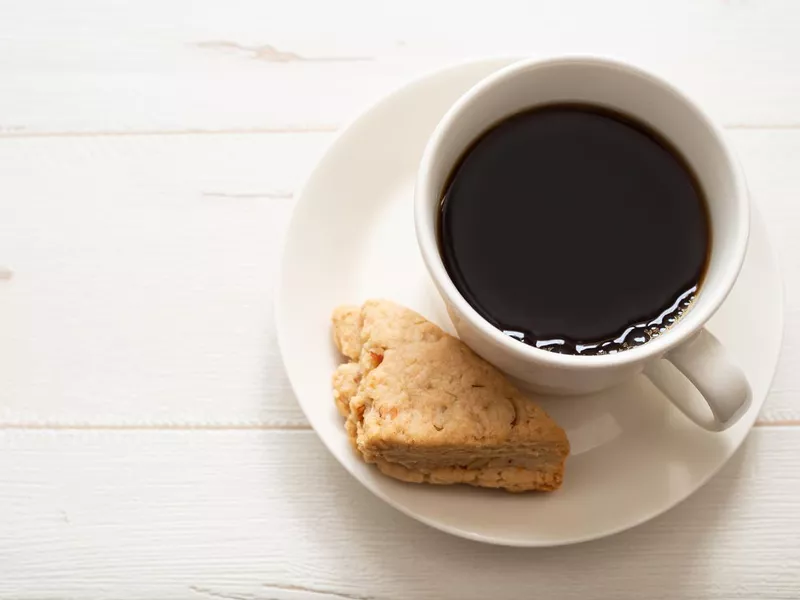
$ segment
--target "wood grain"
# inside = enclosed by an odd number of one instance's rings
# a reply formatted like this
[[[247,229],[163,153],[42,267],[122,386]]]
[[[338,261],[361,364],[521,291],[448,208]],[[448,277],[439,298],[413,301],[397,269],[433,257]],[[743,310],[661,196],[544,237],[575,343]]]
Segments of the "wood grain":
[[[292,395],[276,347],[271,303],[275,276],[294,191],[333,138],[330,134],[163,136],[0,140],[0,176],[6,191],[0,198],[0,262],[13,276],[0,281],[0,426],[18,427],[307,427]],[[800,187],[800,130],[735,130],[730,133],[745,165],[752,191],[767,221],[786,276],[786,330],[783,354],[770,398],[761,416],[762,422],[787,423],[800,419],[800,386],[792,366],[800,360],[800,250],[796,233],[800,226],[796,192]]]
[[[615,537],[573,547],[535,551],[491,547],[450,537],[406,518],[366,492],[328,454],[312,432],[0,432],[0,532],[0,598],[11,600],[142,598],[312,599],[337,598],[499,599],[504,598],[615,599],[796,598],[800,588],[800,516],[794,508],[800,488],[800,474],[795,467],[800,441],[796,428],[756,429],[745,447],[715,479],[693,497],[655,521]]]
[[[111,10],[103,0],[80,0],[64,5],[46,0],[11,3],[0,9],[0,135],[89,134],[172,131],[329,130],[337,127],[382,95],[422,73],[458,61],[484,55],[539,56],[568,53],[597,53],[632,60],[670,78],[695,96],[728,126],[797,126],[800,122],[800,86],[795,67],[800,61],[800,46],[796,42],[800,13],[794,0],[676,1],[658,4],[619,0],[612,3],[499,0],[488,6],[414,0],[387,10],[361,0],[342,0],[326,7],[313,0],[274,2],[243,0],[219,3],[178,0],[168,4],[154,0],[115,4]]]

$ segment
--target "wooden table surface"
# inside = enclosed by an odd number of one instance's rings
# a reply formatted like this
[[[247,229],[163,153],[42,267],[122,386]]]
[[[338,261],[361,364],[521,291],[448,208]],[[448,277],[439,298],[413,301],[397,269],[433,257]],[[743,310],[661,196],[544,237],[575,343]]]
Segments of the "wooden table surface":
[[[739,599],[800,597],[800,6],[796,0],[551,1],[458,3],[267,0],[189,1],[28,0],[0,6],[0,599],[352,599]],[[447,536],[401,515],[367,492],[330,457],[308,425],[290,390],[276,346],[272,307],[276,268],[296,188],[344,123],[391,89],[443,65],[485,55],[544,56],[563,52],[604,54],[629,59],[676,82],[728,127],[784,269],[786,300],[785,344],[771,394],[748,441],[721,473],[689,500],[644,526],[614,537],[573,547],[529,551],[491,547]]]

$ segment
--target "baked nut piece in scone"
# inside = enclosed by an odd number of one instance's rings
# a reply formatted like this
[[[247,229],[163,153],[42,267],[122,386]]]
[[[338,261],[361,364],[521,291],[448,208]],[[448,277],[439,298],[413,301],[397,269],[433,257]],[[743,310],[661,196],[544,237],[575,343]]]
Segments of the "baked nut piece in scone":
[[[334,396],[338,409],[346,418],[346,430],[357,450],[367,462],[375,464],[385,474],[405,481],[444,484],[460,483],[518,491],[556,489],[561,485],[569,444],[564,432],[544,411],[515,388],[498,370],[472,352],[467,346],[415,312],[385,300],[369,300],[361,307],[340,307],[333,314],[334,341],[342,353],[352,360],[336,369],[333,380]]]

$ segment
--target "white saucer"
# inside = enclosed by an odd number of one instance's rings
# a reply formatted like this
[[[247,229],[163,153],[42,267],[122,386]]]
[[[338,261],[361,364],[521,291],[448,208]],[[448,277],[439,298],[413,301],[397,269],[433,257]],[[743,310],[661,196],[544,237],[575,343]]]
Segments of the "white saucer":
[[[331,396],[331,374],[340,360],[331,340],[329,316],[335,306],[381,296],[415,309],[452,332],[448,318],[424,268],[415,242],[412,203],[415,172],[426,140],[447,107],[478,80],[512,61],[490,60],[453,67],[418,80],[387,97],[356,120],[334,142],[309,179],[298,200],[287,236],[276,306],[278,338],[286,369],[301,407],[326,446],[354,477],[379,497],[410,516],[442,530],[475,540],[517,546],[551,546],[590,540],[627,529],[659,515],[694,492],[724,465],[749,432],[764,402],[778,358],[783,320],[781,279],[760,217],[755,213],[749,251],[739,282],[709,326],[747,373],[753,389],[753,406],[737,425],[720,435],[703,431],[678,413],[643,376],[615,390],[583,398],[543,398],[541,404],[566,430],[572,445],[562,490],[555,493],[517,495],[462,486],[445,487],[399,483],[363,463],[350,446]]]

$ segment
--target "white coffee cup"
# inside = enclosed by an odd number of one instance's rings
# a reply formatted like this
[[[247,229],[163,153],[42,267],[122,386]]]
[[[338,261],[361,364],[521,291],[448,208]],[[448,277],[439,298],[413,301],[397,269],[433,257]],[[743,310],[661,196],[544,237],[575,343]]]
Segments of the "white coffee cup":
[[[666,82],[635,67],[608,59],[568,57],[543,60],[523,60],[499,71],[478,83],[459,99],[443,117],[428,142],[420,164],[415,193],[415,219],[417,239],[425,263],[461,339],[478,354],[534,390],[550,394],[586,394],[619,384],[643,371],[679,409],[703,428],[719,431],[733,425],[749,406],[751,393],[745,374],[726,355],[724,348],[704,326],[729,294],[743,264],[749,233],[749,199],[744,175],[721,131],[690,99]],[[706,274],[692,308],[669,330],[643,345],[614,354],[598,356],[563,355],[532,347],[506,336],[479,315],[461,295],[449,277],[439,253],[436,226],[443,187],[457,161],[476,138],[499,121],[524,109],[559,102],[580,102],[612,108],[646,123],[670,141],[691,164],[706,195],[711,222],[711,252]],[[552,249],[541,249],[541,260],[551,260]],[[697,408],[698,391],[709,407]]]

